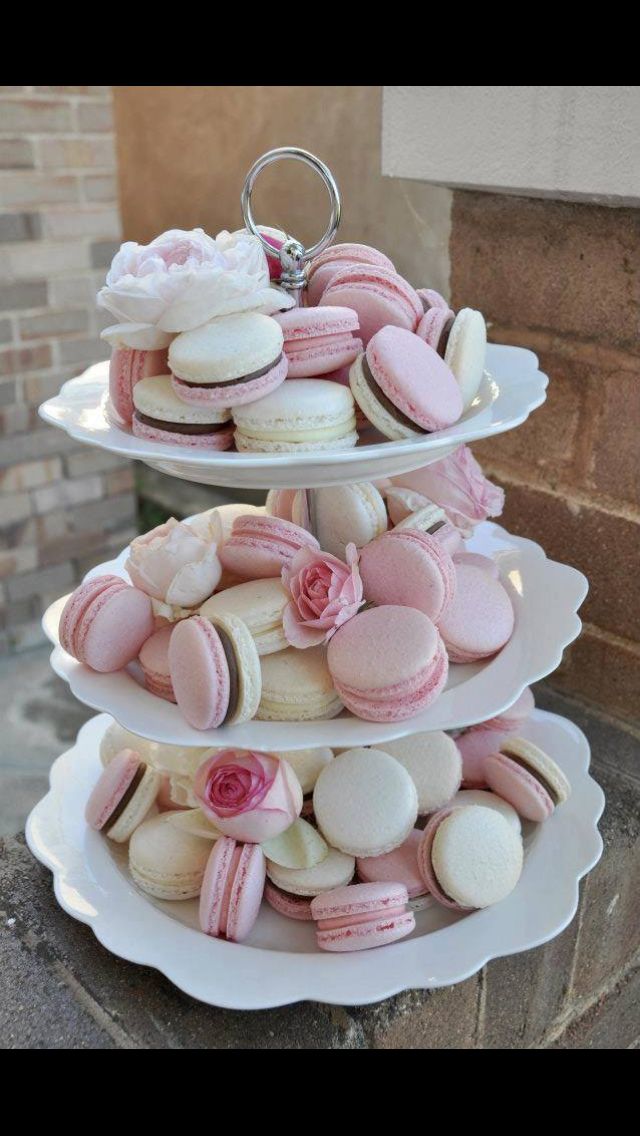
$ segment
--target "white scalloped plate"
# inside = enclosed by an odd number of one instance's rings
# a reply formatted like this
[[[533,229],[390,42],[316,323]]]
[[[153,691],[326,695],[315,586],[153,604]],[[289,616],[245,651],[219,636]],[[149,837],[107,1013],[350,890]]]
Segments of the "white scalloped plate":
[[[461,917],[435,904],[416,914],[416,930],[410,938],[390,946],[348,955],[333,955],[317,950],[312,926],[281,917],[265,904],[247,942],[235,944],[208,938],[197,929],[197,902],[159,903],[139,892],[128,875],[126,853],[85,826],[84,805],[101,768],[98,753],[99,741],[110,719],[105,715],[94,718],[81,729],[75,747],[61,756],[51,769],[51,790],[34,808],[27,822],[26,837],[32,853],[53,872],[56,898],[66,912],[91,927],[99,941],[111,952],[130,961],[155,967],[180,989],[203,1002],[232,1009],[260,1009],[309,999],[336,1004],[364,1004],[381,1000],[406,989],[438,987],[464,981],[491,959],[517,953],[545,943],[563,930],[577,911],[579,880],[597,863],[603,848],[597,825],[605,804],[602,790],[588,774],[589,748],[585,736],[569,720],[537,710],[523,733],[550,752],[563,768],[572,785],[572,795],[543,826],[525,825],[525,863],[522,877],[514,892],[497,906]]]
[[[185,746],[235,746],[277,751],[326,745],[336,748],[374,744],[420,730],[452,729],[490,718],[510,705],[527,685],[549,674],[560,662],[563,649],[578,636],[582,624],[576,613],[587,593],[586,577],[574,569],[547,559],[542,549],[532,541],[513,536],[497,525],[488,522],[478,526],[467,547],[497,559],[503,581],[510,592],[515,610],[515,630],[509,643],[495,658],[483,663],[451,666],[447,688],[434,704],[410,720],[397,723],[368,723],[345,711],[340,717],[327,721],[299,722],[253,722],[206,731],[195,730],[186,723],[177,707],[145,690],[137,664],[114,674],[98,674],[73,659],[58,644],[58,624],[65,596],[46,611],[42,626],[55,647],[50,660],[54,671],[69,684],[73,695],[92,708],[109,712],[124,726],[141,736]],[[110,572],[126,577],[123,565],[128,553],[126,549],[117,560],[95,567],[90,576]]]
[[[108,415],[108,363],[99,363],[64,385],[58,395],[41,405],[40,414],[45,421],[64,430],[77,441],[100,447],[129,458],[140,459],[152,467],[179,478],[207,484],[244,488],[315,487],[398,475],[444,457],[462,443],[504,432],[521,424],[546,399],[547,376],[539,371],[536,354],[523,348],[501,345],[488,345],[487,368],[477,399],[454,426],[418,439],[397,442],[379,441],[333,452],[271,455],[263,454],[185,452],[183,448],[169,444],[158,444],[139,439],[115,425]]]

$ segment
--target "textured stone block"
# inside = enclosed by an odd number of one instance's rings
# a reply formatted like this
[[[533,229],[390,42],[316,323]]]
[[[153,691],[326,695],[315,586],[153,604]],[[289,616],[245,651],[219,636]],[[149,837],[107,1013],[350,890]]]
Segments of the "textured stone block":
[[[105,167],[111,169],[115,166],[115,148],[114,139],[110,137],[90,138],[77,135],[63,138],[57,137],[41,139],[39,146],[40,165],[45,168],[76,169]]]
[[[32,339],[48,337],[58,337],[64,335],[81,333],[87,331],[89,326],[89,316],[87,311],[82,309],[62,311],[51,310],[36,315],[24,316],[19,319],[19,331],[22,339]]]
[[[21,137],[9,138],[9,137],[0,138],[0,169],[16,170],[23,168],[32,168],[35,163],[34,159],[33,144],[29,139]]]
[[[2,131],[28,134],[73,130],[73,122],[70,102],[66,100],[42,99],[27,97],[2,100]]]
[[[97,475],[71,480],[66,480],[34,491],[33,496],[34,510],[38,515],[60,507],[71,507],[90,501],[98,500],[102,494],[102,479]]]
[[[44,568],[15,577],[7,582],[7,589],[10,600],[22,600],[45,591],[60,593],[73,584],[74,576],[71,564],[67,563]]]
[[[110,99],[92,102],[81,102],[78,106],[78,127],[81,132],[105,132],[113,130],[113,112]]]
[[[0,243],[38,239],[41,235],[41,217],[35,213],[2,213],[0,217]]]
[[[75,176],[63,175],[46,175],[26,170],[21,174],[7,173],[0,175],[0,205],[9,206],[35,205],[34,206],[77,201],[79,197],[79,181]]]
[[[60,458],[55,457],[26,463],[18,464],[0,471],[0,494],[26,491],[59,480],[62,476],[62,462]]]
[[[46,282],[39,280],[35,281],[24,281],[9,283],[0,283],[0,310],[9,311],[44,307],[47,303],[47,286]]]
[[[27,371],[41,369],[50,366],[52,359],[51,347],[48,343],[32,347],[17,348],[8,348],[0,351],[0,375],[18,374]]]

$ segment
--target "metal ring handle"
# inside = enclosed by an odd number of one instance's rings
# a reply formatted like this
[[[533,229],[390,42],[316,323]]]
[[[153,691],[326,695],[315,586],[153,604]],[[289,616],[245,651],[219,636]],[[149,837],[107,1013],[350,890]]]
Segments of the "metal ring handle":
[[[265,239],[259,231],[255,222],[251,207],[251,195],[257,178],[261,171],[274,162],[284,159],[298,160],[309,166],[320,175],[328,191],[331,204],[331,213],[328,227],[323,237],[309,249],[303,249],[302,262],[308,261],[325,249],[331,242],[339,226],[341,215],[341,200],[339,190],[331,171],[322,161],[308,151],[295,147],[282,147],[267,152],[254,163],[246,177],[241,196],[242,209],[245,225],[251,233],[259,238],[263,247],[268,254],[273,256],[274,248]]]

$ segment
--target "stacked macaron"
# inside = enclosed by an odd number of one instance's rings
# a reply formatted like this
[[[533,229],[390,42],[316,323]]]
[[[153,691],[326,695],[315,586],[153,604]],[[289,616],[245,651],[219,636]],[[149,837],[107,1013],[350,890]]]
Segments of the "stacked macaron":
[[[393,943],[415,930],[417,913],[436,903],[460,915],[504,901],[518,884],[524,857],[521,821],[543,823],[572,792],[561,766],[528,738],[510,736],[486,761],[487,790],[460,790],[462,759],[457,743],[445,733],[417,733],[371,748],[353,748],[335,755],[327,748],[274,754],[232,749],[206,751],[146,742],[113,723],[100,745],[105,766],[86,803],[87,824],[117,843],[129,843],[129,868],[136,886],[154,898],[171,901],[199,898],[200,927],[208,936],[241,942],[250,936],[264,901],[282,917],[315,924],[317,947],[334,952],[361,950]],[[190,785],[190,808],[179,807],[172,780],[166,791],[166,773],[180,771]],[[518,715],[508,712],[508,725]]]
[[[188,279],[186,290],[157,329],[144,323],[122,324],[108,330],[113,349],[110,367],[110,404],[115,421],[145,441],[216,452],[234,446],[242,452],[290,452],[351,447],[358,442],[358,430],[373,427],[392,440],[440,430],[454,423],[475,398],[485,369],[486,325],[480,312],[465,307],[456,313],[436,290],[415,288],[398,273],[386,253],[355,241],[330,246],[309,264],[302,303],[298,307],[281,291],[261,285],[279,275],[277,255],[268,256],[256,245],[251,273],[238,275],[231,260],[226,270],[218,265],[215,285],[207,270]],[[162,272],[157,277],[150,264],[138,314],[147,318],[171,291]],[[276,250],[286,239],[280,231],[267,228],[263,233]],[[179,260],[189,243],[188,239],[171,268],[184,267]]]

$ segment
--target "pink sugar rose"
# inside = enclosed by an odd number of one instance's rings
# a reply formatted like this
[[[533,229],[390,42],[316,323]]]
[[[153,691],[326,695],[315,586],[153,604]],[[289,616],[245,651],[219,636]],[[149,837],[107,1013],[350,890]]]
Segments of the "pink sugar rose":
[[[445,510],[451,523],[466,537],[471,535],[476,524],[489,518],[501,515],[504,505],[504,491],[486,478],[471,451],[466,445],[461,445],[449,456],[413,472],[393,478],[394,485],[414,491],[413,509],[422,507],[417,495],[424,497],[424,504],[435,503]]]
[[[285,609],[283,619],[284,633],[289,643],[296,648],[305,648],[328,642],[338,628],[356,614],[363,601],[363,588],[358,567],[358,553],[354,543],[346,546],[347,564],[330,554],[305,548],[296,553],[289,565],[282,569],[282,581],[291,594],[291,601]]]
[[[221,525],[215,514],[194,518],[193,523],[179,522],[174,518],[133,540],[125,567],[135,585],[156,601],[171,608],[193,609],[211,596],[221,577],[222,567],[216,551],[221,540]]]
[[[291,766],[285,761],[271,754],[230,748],[214,752],[197,770],[194,782],[195,795],[204,813],[224,835],[244,842],[259,843],[277,836],[291,826],[301,812],[303,796],[301,786]]]

